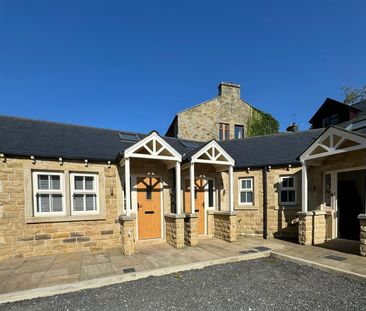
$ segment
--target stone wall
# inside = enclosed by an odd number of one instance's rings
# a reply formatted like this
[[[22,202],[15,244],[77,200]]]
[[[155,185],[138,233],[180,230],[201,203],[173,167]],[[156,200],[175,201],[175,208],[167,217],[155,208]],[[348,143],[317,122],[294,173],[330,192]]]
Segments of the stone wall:
[[[214,237],[230,242],[236,241],[237,231],[237,220],[235,212],[229,213],[231,212],[215,212],[214,217]]]
[[[119,217],[120,225],[121,247],[124,255],[129,256],[129,255],[133,255],[135,252],[135,216],[121,216]]]
[[[252,107],[240,98],[240,87],[234,86],[232,87],[224,85],[223,89],[219,90],[220,95],[214,98],[177,114],[178,130],[178,137],[181,138],[203,141],[207,141],[219,138],[219,123],[228,123],[230,126],[230,139],[234,138],[234,125],[243,125],[245,130],[249,118],[251,117]]]
[[[310,211],[305,213],[301,212],[298,213],[299,220],[298,231],[298,240],[300,244],[307,245],[315,245],[324,243],[326,239],[326,212],[317,210],[318,211]]]
[[[316,210],[318,211],[313,211],[313,244],[315,245],[324,243],[326,240],[326,232],[327,234],[326,225],[326,212],[324,211]]]
[[[185,245],[192,246],[197,246],[198,244],[198,215],[196,214],[187,214],[184,220],[184,239]]]
[[[310,245],[312,244],[313,234],[313,213],[311,212],[304,213],[299,211],[298,215],[299,219],[298,228],[298,242],[303,245]]]
[[[184,215],[168,214],[165,215],[166,231],[166,242],[170,245],[174,247],[179,249],[184,247]]]
[[[272,237],[290,239],[297,239],[298,233],[297,216],[297,212],[301,211],[301,166],[293,166],[290,168],[284,166],[282,167],[272,167],[267,175],[267,190],[268,206],[267,210],[268,222],[268,235],[270,239]],[[263,235],[263,169],[244,169],[238,170],[237,168],[234,172],[234,207],[237,217],[237,233],[241,235]],[[281,205],[279,201],[279,182],[281,176],[294,176],[296,180],[296,189],[297,193],[296,204],[288,205]],[[239,189],[238,180],[241,178],[252,178],[254,189],[254,200],[253,205],[243,205],[239,204]],[[228,210],[228,189],[228,177],[226,172],[222,173],[223,187],[220,194],[222,210]]]
[[[0,259],[12,257],[29,257],[79,251],[93,251],[120,246],[120,231],[118,219],[120,212],[118,208],[121,204],[120,189],[120,181],[117,175],[117,168],[113,165],[109,168],[107,164],[98,164],[90,163],[86,168],[84,163],[76,162],[64,162],[62,166],[58,161],[40,160],[36,159],[35,165],[28,159],[7,158],[5,163],[0,161]],[[86,216],[64,216],[50,219],[33,217],[32,170],[49,170],[65,173],[65,182],[69,172],[91,172],[99,174],[99,205],[101,211],[99,215]],[[66,192],[66,207],[70,204],[70,194]]]
[[[362,256],[366,256],[366,214],[362,214],[358,216],[360,223],[360,253]]]

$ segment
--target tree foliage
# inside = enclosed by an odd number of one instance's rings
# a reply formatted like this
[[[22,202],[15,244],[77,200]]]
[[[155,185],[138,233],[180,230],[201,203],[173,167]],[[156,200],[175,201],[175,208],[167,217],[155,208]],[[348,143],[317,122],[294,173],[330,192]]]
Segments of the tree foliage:
[[[359,89],[357,89],[350,87],[346,86],[342,87],[342,89],[344,93],[344,103],[350,105],[354,104],[363,100],[366,100],[366,85]]]
[[[279,129],[279,124],[277,120],[273,118],[270,114],[254,109],[252,111],[252,115],[248,122],[247,127],[247,136],[257,136],[278,133]]]

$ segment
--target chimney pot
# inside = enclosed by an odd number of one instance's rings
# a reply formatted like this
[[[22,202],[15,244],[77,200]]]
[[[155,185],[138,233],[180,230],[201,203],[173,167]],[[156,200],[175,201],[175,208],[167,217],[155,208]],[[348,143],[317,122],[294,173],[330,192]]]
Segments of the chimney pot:
[[[292,123],[291,125],[287,127],[286,131],[289,132],[297,132],[298,130],[298,125],[296,123]]]

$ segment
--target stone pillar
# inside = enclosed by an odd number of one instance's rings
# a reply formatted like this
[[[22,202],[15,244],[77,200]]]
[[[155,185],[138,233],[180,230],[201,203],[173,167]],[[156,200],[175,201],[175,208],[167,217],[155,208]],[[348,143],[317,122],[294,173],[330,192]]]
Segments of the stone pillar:
[[[198,245],[198,214],[186,214],[184,221],[185,224],[184,229],[184,241],[186,245],[191,246],[193,247]]]
[[[214,235],[214,215],[215,211],[210,210],[208,211],[207,212],[207,234],[209,237],[213,237]]]
[[[317,210],[313,212],[313,244],[315,245],[324,243],[326,240],[326,211]]]
[[[135,216],[128,216],[122,215],[119,217],[120,227],[121,241],[121,245],[123,253],[127,256],[132,255],[135,253]]]
[[[183,214],[175,214],[171,213],[165,215],[166,229],[166,242],[170,245],[174,247],[179,249],[184,247],[184,221],[185,215]]]
[[[306,245],[310,245],[312,244],[313,234],[313,212],[298,212],[297,214],[299,219],[298,226],[298,240],[299,244]]]
[[[233,242],[236,241],[237,221],[236,213],[234,212],[227,212],[222,211],[218,212],[214,212],[214,235],[215,237],[229,242]]]
[[[366,256],[366,214],[361,214],[357,217],[360,221],[360,253],[362,256]]]

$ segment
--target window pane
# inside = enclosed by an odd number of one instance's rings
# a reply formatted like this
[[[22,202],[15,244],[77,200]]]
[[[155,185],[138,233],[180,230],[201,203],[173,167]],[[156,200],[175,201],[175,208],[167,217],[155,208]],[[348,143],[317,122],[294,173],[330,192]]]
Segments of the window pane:
[[[235,139],[239,139],[243,138],[244,134],[243,136],[244,132],[244,128],[243,126],[235,125],[234,129]]]
[[[62,212],[62,195],[51,195],[52,209],[53,212]]]
[[[294,179],[292,178],[288,178],[288,187],[293,188],[294,186]]]
[[[229,125],[227,124],[223,125],[225,126],[225,140],[228,140],[229,138]]]
[[[242,203],[246,203],[246,193],[245,192],[241,192],[240,195],[240,202]]]
[[[84,210],[83,206],[84,208],[84,195],[74,195],[73,202],[74,200],[74,211],[82,211]]]
[[[213,207],[214,205],[214,193],[213,180],[209,180],[208,183],[208,205],[209,207]]]
[[[91,211],[96,210],[95,199],[95,195],[86,195],[86,209],[87,211]]]
[[[40,194],[42,195],[38,195],[38,203],[37,212],[50,212],[50,206],[49,195],[47,194]]]
[[[325,177],[325,202],[326,206],[331,206],[331,176],[330,174],[326,174]]]
[[[49,188],[49,175],[38,175],[38,189],[43,190],[48,190]]]
[[[219,139],[220,141],[223,140],[223,125],[221,124],[219,124]]]
[[[288,202],[287,197],[287,191],[281,191],[281,202]]]
[[[85,190],[93,190],[93,187],[94,177],[87,176],[89,177],[85,177]]]
[[[78,190],[82,190],[84,189],[83,184],[83,177],[81,176],[76,176],[74,177],[75,179],[75,189]]]
[[[295,191],[291,190],[292,191],[288,191],[288,194],[289,202],[295,202]]]
[[[247,192],[247,203],[253,203],[253,192]]]
[[[60,190],[60,176],[56,175],[50,175],[51,181],[51,189],[56,190]]]
[[[283,178],[282,181],[282,187],[288,187],[288,178]]]
[[[152,196],[153,186],[149,185],[146,187],[146,198],[147,200],[151,200],[152,198]]]

